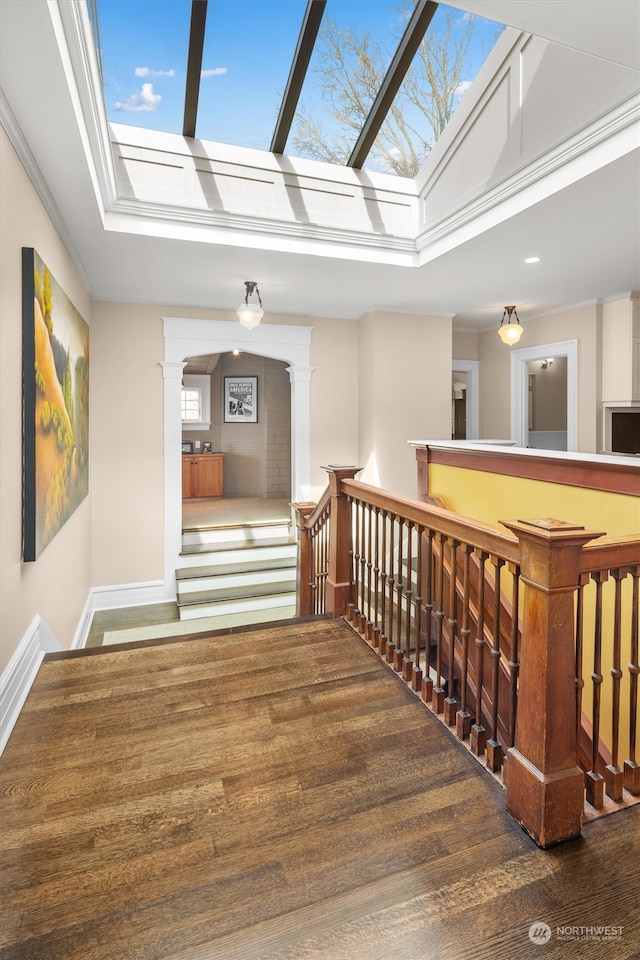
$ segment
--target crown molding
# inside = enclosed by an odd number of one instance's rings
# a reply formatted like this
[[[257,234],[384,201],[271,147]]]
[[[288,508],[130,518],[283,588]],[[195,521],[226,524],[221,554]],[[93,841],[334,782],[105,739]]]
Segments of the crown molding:
[[[569,173],[567,168],[617,136],[640,124],[640,94],[634,94],[574,135],[529,163],[515,173],[489,188],[474,200],[467,201],[458,209],[435,224],[419,232],[416,238],[416,247],[419,256],[428,250],[430,255],[439,255],[445,242],[455,233],[494,214],[498,209],[519,196],[523,201],[518,209],[524,209],[531,204],[525,201],[525,192],[531,190],[562,171]],[[605,158],[597,157],[595,162],[575,176],[575,172],[568,176],[570,183],[609,163],[614,157]],[[629,143],[618,148],[617,157],[638,146],[637,136],[630,139]],[[553,193],[567,185],[565,177],[555,189],[550,189],[546,195]],[[512,217],[516,211],[510,203],[506,217]],[[535,192],[531,202],[537,202],[540,198],[540,192]],[[483,224],[478,231],[471,231],[466,239],[486,228]],[[453,245],[447,242],[447,248]]]
[[[162,234],[161,223],[172,224],[171,238],[176,236],[175,224],[180,224],[184,234],[198,232],[198,240],[213,243],[230,242],[230,237],[236,236],[235,244],[247,245],[247,235],[272,240],[281,240],[284,249],[291,251],[293,244],[314,243],[324,245],[323,255],[338,259],[347,256],[352,249],[376,251],[383,254],[384,262],[406,266],[416,266],[416,247],[414,238],[401,237],[292,221],[286,221],[234,213],[224,213],[147,201],[120,198],[112,204],[105,217],[105,229],[130,231],[132,227],[125,222],[132,218],[145,223],[145,232],[151,235]]]
[[[78,250],[73,241],[64,219],[52,195],[6,97],[0,87],[0,122],[20,161],[78,272],[86,289],[91,293],[91,286],[88,274]]]

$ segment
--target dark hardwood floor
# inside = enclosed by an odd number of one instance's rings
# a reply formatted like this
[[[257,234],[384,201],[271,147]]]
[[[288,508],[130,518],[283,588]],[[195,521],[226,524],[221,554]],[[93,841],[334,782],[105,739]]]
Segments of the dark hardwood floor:
[[[311,623],[294,622],[217,636],[52,655],[44,661],[5,751],[2,767],[2,877],[0,957],[4,960],[458,960],[519,960],[523,958],[601,958],[629,960],[640,957],[640,806],[585,825],[583,838],[543,853],[505,816],[503,790],[375,655],[342,621],[324,620]],[[549,942],[539,946],[529,938],[529,926],[540,921],[551,927]],[[563,928],[623,927],[607,942],[602,932]]]

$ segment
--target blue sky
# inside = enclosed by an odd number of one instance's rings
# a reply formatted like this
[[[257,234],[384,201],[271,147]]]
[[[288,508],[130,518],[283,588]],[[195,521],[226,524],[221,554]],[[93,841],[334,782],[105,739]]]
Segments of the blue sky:
[[[307,0],[209,0],[198,117],[197,137],[268,150]],[[105,96],[108,117],[111,121],[181,134],[184,103],[191,0],[97,0]],[[325,15],[360,32],[368,31],[381,41],[391,55],[403,28],[397,0],[329,0]],[[493,43],[497,26],[482,20],[477,25],[471,57],[475,74]],[[315,80],[312,61],[308,80]],[[314,94],[305,87],[308,104]],[[466,15],[456,10],[461,23]]]

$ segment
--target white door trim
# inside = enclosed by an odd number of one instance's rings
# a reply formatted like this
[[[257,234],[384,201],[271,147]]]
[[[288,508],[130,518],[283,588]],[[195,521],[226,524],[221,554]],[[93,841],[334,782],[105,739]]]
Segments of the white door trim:
[[[568,340],[549,343],[527,348],[511,349],[511,438],[520,447],[526,446],[528,431],[528,370],[527,365],[530,361],[563,356],[567,358],[567,451],[577,451],[577,421],[578,399],[577,393],[578,375],[578,340]]]
[[[479,438],[479,378],[480,360],[460,360],[454,359],[452,363],[452,372],[458,371],[467,373],[466,408],[466,421],[467,427],[466,440],[474,440]]]

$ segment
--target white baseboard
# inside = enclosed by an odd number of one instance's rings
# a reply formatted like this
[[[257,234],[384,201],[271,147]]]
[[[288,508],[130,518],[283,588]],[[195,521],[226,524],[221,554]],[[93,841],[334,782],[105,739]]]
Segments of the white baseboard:
[[[84,607],[79,619],[78,623],[70,649],[81,649],[85,647],[89,633],[94,610],[93,604],[92,591],[89,591]]]
[[[168,602],[175,600],[175,585],[172,596],[168,594],[163,580],[146,582],[96,587],[92,588],[90,597],[91,605],[91,611]]]
[[[0,754],[4,749],[46,652],[61,651],[63,648],[41,618],[36,615],[0,678]]]

